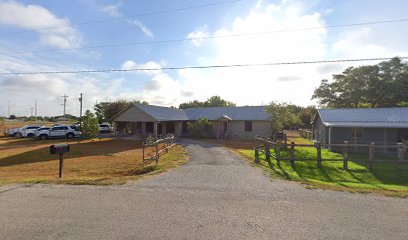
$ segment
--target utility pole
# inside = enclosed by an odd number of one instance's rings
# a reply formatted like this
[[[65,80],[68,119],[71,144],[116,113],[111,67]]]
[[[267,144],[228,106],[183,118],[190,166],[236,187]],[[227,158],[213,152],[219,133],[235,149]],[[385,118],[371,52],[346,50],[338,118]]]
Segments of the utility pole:
[[[37,115],[38,103],[37,98],[35,101],[35,117],[37,120]]]
[[[30,114],[31,118],[33,116],[33,112],[34,108],[32,107],[30,107],[31,116]]]
[[[65,100],[62,101],[64,101],[63,106],[63,116],[65,119],[66,113],[66,102],[68,97],[65,93],[64,96],[61,97]]]
[[[79,97],[80,107],[80,116],[79,120],[80,124],[80,131],[82,131],[82,109],[83,97],[83,93],[80,93],[80,99]]]

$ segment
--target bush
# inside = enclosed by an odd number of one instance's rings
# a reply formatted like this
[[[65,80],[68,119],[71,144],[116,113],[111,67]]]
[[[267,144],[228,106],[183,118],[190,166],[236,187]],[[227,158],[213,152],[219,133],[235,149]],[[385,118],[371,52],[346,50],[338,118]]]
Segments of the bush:
[[[83,117],[82,133],[85,138],[92,138],[96,137],[99,133],[98,122],[98,120],[93,113],[91,113],[88,109]]]
[[[202,119],[200,118],[197,122],[193,123],[189,122],[188,125],[188,129],[191,135],[191,137],[196,138],[211,138],[212,136],[212,129],[213,127],[211,122],[206,118]]]

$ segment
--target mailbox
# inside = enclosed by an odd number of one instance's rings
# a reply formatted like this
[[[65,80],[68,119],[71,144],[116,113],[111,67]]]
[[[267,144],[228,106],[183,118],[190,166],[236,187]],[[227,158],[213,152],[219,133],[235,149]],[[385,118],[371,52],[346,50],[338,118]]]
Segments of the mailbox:
[[[50,154],[60,154],[64,153],[69,152],[70,148],[69,149],[69,144],[55,144],[50,146]]]

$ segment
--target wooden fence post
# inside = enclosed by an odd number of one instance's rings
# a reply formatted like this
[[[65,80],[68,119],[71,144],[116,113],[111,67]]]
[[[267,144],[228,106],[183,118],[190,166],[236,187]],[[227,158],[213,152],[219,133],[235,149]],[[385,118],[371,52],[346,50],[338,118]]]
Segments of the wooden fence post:
[[[316,142],[317,156],[317,166],[318,168],[322,168],[322,164],[321,161],[322,163],[321,150],[321,142],[319,141]]]
[[[348,141],[344,141],[343,156],[343,168],[344,170],[348,170]]]
[[[265,144],[265,150],[266,160],[269,161],[270,161],[270,146],[267,142],[267,144]]]
[[[278,144],[274,145],[276,146],[276,155],[277,165],[280,166],[280,145]]]
[[[159,151],[158,153],[159,149],[158,151],[158,145],[160,144],[156,143],[155,145],[156,151],[156,165],[158,163],[159,157]]]
[[[374,160],[375,146],[374,142],[371,142],[369,148],[369,166],[368,166],[371,171],[372,169],[374,164]]]
[[[295,143],[293,142],[291,142],[290,153],[290,163],[292,167],[295,167],[295,151],[294,153],[295,147]]]
[[[259,146],[256,146],[255,149],[255,163],[259,163],[260,162],[259,159]]]

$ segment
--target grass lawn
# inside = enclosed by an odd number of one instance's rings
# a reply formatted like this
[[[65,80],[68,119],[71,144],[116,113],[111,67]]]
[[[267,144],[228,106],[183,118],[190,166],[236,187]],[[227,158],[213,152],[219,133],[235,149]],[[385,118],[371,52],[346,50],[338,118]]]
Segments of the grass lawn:
[[[182,147],[177,145],[171,149],[161,157],[157,165],[153,162],[142,162],[142,147],[140,142],[131,140],[116,140],[112,139],[92,140],[86,140],[80,141],[76,139],[70,140],[48,140],[42,141],[33,139],[13,138],[8,138],[4,137],[0,139],[0,184],[21,183],[55,183],[78,184],[95,184],[99,185],[118,184],[123,184],[130,180],[135,180],[145,176],[156,174],[177,166],[183,163],[187,160],[187,155],[185,151]],[[66,142],[70,144],[71,152],[64,154],[64,166],[63,179],[58,179],[58,155],[49,155],[49,146],[52,144]]]
[[[296,161],[293,169],[288,161],[282,161],[278,167],[276,160],[266,161],[265,155],[261,153],[260,155],[261,163],[256,165],[262,168],[269,173],[271,177],[276,178],[296,181],[305,183],[307,188],[321,188],[354,192],[373,193],[377,193],[391,196],[408,197],[408,164],[404,164],[400,166],[394,163],[375,163],[373,170],[369,171],[365,163],[357,163],[351,161],[354,159],[363,160],[368,157],[365,155],[350,155],[349,170],[343,170],[343,163],[340,161],[322,161],[322,169],[318,169],[316,161]],[[255,159],[254,148],[259,142],[252,140],[228,140],[219,142],[225,146],[239,153],[255,165],[254,160]],[[316,151],[314,148],[300,147],[295,149],[295,156],[299,158],[316,158]],[[343,156],[325,149],[322,149],[322,159],[337,159],[342,160]],[[301,143],[306,143],[304,139],[292,138],[289,140]],[[289,152],[281,152],[281,157],[289,157]],[[270,153],[274,154],[273,149]]]

